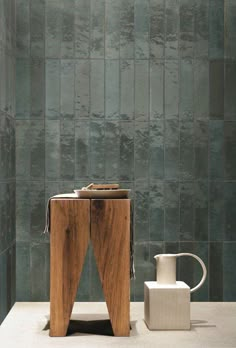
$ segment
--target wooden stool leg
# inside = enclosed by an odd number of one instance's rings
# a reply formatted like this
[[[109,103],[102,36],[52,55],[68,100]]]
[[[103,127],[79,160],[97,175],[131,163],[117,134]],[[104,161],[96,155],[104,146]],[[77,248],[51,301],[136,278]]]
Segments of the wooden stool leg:
[[[90,200],[75,200],[65,199],[67,200],[52,199],[50,207],[51,224],[50,243],[50,336],[65,336],[67,331],[72,310],[86,254],[89,241],[90,225]]]
[[[129,336],[130,330],[130,244],[130,200],[121,199],[112,200],[108,200],[91,200],[91,239],[94,251],[96,261],[110,318],[113,331],[115,336]]]

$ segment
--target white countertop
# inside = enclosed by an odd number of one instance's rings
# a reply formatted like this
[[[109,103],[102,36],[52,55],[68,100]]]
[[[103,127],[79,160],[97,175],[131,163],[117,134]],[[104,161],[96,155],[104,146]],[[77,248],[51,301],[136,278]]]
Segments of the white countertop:
[[[208,348],[212,347],[216,348],[236,348],[236,302],[214,303],[216,302],[195,302],[191,303],[191,330],[187,331],[149,331],[144,321],[144,304],[141,302],[131,303],[131,326],[130,337],[116,337],[79,333],[71,336],[59,338],[49,337],[49,330],[42,331],[49,319],[49,303],[27,302],[22,303],[18,302],[14,306],[0,327],[0,344],[1,348],[30,348],[63,347],[67,348],[78,347],[114,347],[138,347],[143,348],[147,347],[190,348]],[[85,320],[95,320],[108,318],[107,310],[105,303],[87,303],[82,302],[74,304],[72,319]]]

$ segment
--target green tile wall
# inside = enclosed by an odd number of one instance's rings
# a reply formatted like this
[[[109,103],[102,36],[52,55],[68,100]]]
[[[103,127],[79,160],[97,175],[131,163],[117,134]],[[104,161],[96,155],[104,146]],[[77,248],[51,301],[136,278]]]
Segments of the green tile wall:
[[[235,278],[232,269],[235,262],[236,224],[235,204],[236,194],[236,97],[235,93],[236,59],[235,41],[236,31],[236,7],[233,0],[17,0],[16,124],[16,159],[17,291],[17,299],[24,301],[48,300],[49,254],[49,239],[43,235],[45,205],[49,195],[69,191],[91,182],[119,182],[122,186],[131,188],[134,207],[134,227],[136,278],[132,283],[131,300],[143,300],[143,281],[155,279],[154,254],[164,252],[194,252],[203,258],[208,268],[208,278],[203,288],[193,296],[193,300],[208,301],[236,301],[236,288],[231,285]],[[102,300],[103,298],[92,250],[88,254],[77,298],[81,300]],[[186,258],[178,266],[178,277],[193,286],[201,276],[198,265]]]
[[[15,208],[15,115],[15,0],[0,0],[0,325],[15,302],[15,282],[16,268],[15,263],[16,249]]]

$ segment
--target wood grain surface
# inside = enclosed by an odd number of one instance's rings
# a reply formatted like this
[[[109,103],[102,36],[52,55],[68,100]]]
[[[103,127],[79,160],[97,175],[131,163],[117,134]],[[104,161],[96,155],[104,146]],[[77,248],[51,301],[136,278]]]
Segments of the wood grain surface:
[[[129,336],[130,328],[130,320],[129,316],[130,310],[130,199],[110,199],[108,200],[91,200],[91,239],[95,257],[101,282],[113,330],[115,336]]]
[[[66,335],[77,290],[90,238],[92,243],[104,294],[113,330],[114,336],[129,336],[130,330],[130,199],[96,199],[92,200],[86,199],[52,199],[50,205],[50,316],[50,336],[64,336]]]
[[[50,336],[65,336],[66,334],[80,278],[85,258],[89,241],[90,227],[90,200],[62,199],[52,199],[50,205],[51,226],[50,241]]]

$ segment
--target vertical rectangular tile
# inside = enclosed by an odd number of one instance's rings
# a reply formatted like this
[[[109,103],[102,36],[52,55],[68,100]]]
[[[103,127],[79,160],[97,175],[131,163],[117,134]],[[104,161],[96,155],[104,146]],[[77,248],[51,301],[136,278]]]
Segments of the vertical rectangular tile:
[[[236,96],[235,89],[236,69],[236,62],[232,60],[225,60],[225,73],[224,102],[224,116],[226,120],[235,120],[236,118]]]
[[[120,0],[105,0],[105,18],[106,22],[105,29],[105,57],[114,59],[115,58],[119,59],[119,52],[120,30]]]
[[[55,119],[59,118],[60,116],[60,61],[56,59],[47,59],[46,62],[46,76],[45,97],[45,114],[46,118]]]
[[[90,57],[93,58],[104,58],[104,52],[105,46],[104,37],[105,15],[105,0],[91,0],[91,11],[90,32]]]
[[[149,29],[150,25],[149,23],[150,15],[149,4],[149,0],[135,0],[134,20],[135,30],[135,58],[138,59],[148,59],[149,57]]]
[[[163,179],[164,175],[164,124],[163,120],[159,120],[155,121],[151,121],[150,123],[149,136],[149,177],[153,179],[155,178],[158,179]]]
[[[89,48],[90,26],[90,2],[86,0],[75,0],[74,26],[74,31],[75,53],[75,57],[80,58],[88,58],[89,56]]]
[[[30,168],[31,164],[30,162],[31,158],[30,151],[31,153],[30,144],[31,137],[30,134],[30,121],[28,120],[17,120],[16,123],[16,165],[16,177],[19,179],[30,179]]]
[[[104,116],[104,60],[100,59],[96,61],[95,59],[90,61],[90,99],[91,97],[90,106],[90,114],[92,117],[99,118],[103,118]]]
[[[202,178],[207,178],[208,176],[208,140],[209,142],[208,134],[209,130],[208,129],[209,127],[208,122],[204,122],[200,121],[199,122],[195,122],[194,137],[194,157],[195,165],[194,163],[195,169],[195,177],[199,179]]]
[[[203,261],[205,264],[207,269],[209,269],[209,263],[208,265],[209,255],[209,244],[206,242],[195,242],[194,245],[194,254],[198,255]],[[202,287],[201,286],[201,291],[197,291],[194,293],[192,297],[193,301],[209,301],[209,278],[207,277]],[[194,281],[193,285],[194,287],[198,283],[201,278],[202,274],[202,269],[199,263],[197,262],[193,259],[194,267]]]
[[[6,97],[5,96],[6,92],[5,88],[6,80],[5,76],[6,74],[5,67],[6,63],[5,62],[6,56],[4,51],[0,46],[0,64],[1,62],[0,69],[1,76],[0,85],[1,90],[0,99],[0,110],[4,110],[5,108],[5,101]],[[18,63],[18,68],[19,66],[19,61]]]
[[[30,15],[29,17],[30,9],[30,1],[28,0],[20,0],[16,1],[16,10],[17,14],[16,19],[16,55],[18,58],[21,57],[27,57],[29,56],[30,46]]]
[[[123,180],[132,181],[134,177],[134,123],[131,121],[121,121],[120,124],[120,180]]]
[[[194,53],[195,57],[208,57],[208,40],[209,36],[208,29],[209,24],[208,19],[209,19],[208,14],[208,1],[202,0],[198,0],[195,4],[195,44]]]
[[[74,134],[61,134],[60,145],[60,178],[63,180],[73,180],[75,175],[75,161],[74,157],[75,153],[75,139]],[[74,121],[73,124],[72,129],[74,129]]]
[[[223,121],[215,121],[211,120],[209,126],[209,172],[210,178],[214,180],[217,179],[223,179],[224,175],[224,125]]]
[[[194,61],[194,67],[193,65],[194,71],[194,115],[195,119],[208,119],[209,115],[209,64],[207,60],[203,60],[199,59]]]
[[[71,0],[69,1],[65,0],[61,0],[62,2],[62,25],[61,46],[61,57],[64,58],[73,58],[74,56],[74,22],[75,4],[75,0]]]
[[[31,122],[28,136],[30,137],[30,175],[31,179],[37,179],[44,178],[45,170],[45,131],[44,122],[41,120],[36,120]]]
[[[121,60],[120,63],[120,80],[121,78],[120,85],[120,118],[126,120],[135,118],[134,117],[134,61],[132,60]]]
[[[211,241],[222,241],[224,236],[225,221],[224,192],[224,182],[212,181],[208,184],[210,185],[209,190],[209,237]]]
[[[191,120],[193,119],[194,101],[193,80],[193,61],[190,59],[181,59],[180,62],[180,76],[179,78],[180,82],[179,109],[179,118],[182,120]]]
[[[180,183],[180,232],[179,239],[185,241],[189,241],[194,240],[194,187],[193,182],[182,182],[184,183]]]
[[[164,17],[165,19],[164,12],[164,0],[150,0],[150,57],[153,58],[162,58],[164,54]]]
[[[32,301],[45,301],[47,300],[46,295],[46,290],[47,292],[46,285],[46,254],[47,248],[45,247],[47,246],[42,243],[35,243],[31,245],[30,253],[31,283],[31,297]],[[37,269],[37,272],[35,272],[35,269]]]
[[[164,185],[164,195],[165,203],[164,201],[165,213],[164,218],[165,224],[164,239],[166,241],[175,241],[179,240],[179,186],[178,182],[168,182],[166,181]]]
[[[156,280],[156,275],[157,263],[155,258],[154,257],[159,254],[162,254],[164,251],[164,243],[162,242],[153,242],[151,241],[147,244],[149,244],[149,254],[150,264],[149,268],[151,272],[152,271],[150,280],[151,279],[154,280]]]
[[[179,7],[178,0],[166,0],[165,3],[165,56],[166,58],[177,59],[178,57],[178,43],[179,21]]]
[[[16,250],[16,261],[17,259],[16,266],[16,301],[30,301],[31,299],[30,282],[30,250],[29,243],[17,243]]]
[[[236,126],[235,122],[231,121],[232,122],[225,122],[224,127],[224,147],[225,145],[224,152],[224,176],[226,180],[235,180],[236,176],[236,160],[235,162],[236,154]]]
[[[150,60],[150,77],[149,75],[150,83],[150,118],[151,120],[163,118],[164,110],[164,64],[162,60]]]
[[[43,233],[45,225],[45,192],[44,181],[31,181],[30,192],[30,209],[31,207],[30,216],[30,234],[31,240],[40,240],[44,238]]]
[[[117,121],[110,121],[105,123],[105,179],[115,181],[119,180],[120,154],[120,131],[119,122]]]
[[[149,190],[148,183],[145,181],[141,181],[141,180],[135,182],[135,205],[134,210],[135,232],[135,241],[148,241],[149,239]]]
[[[44,102],[45,76],[44,66],[45,67],[44,61],[40,58],[32,58],[31,61],[31,117],[34,118],[40,118],[44,116],[44,108],[45,100]]]
[[[209,182],[201,180],[203,181],[196,181],[195,184],[195,194],[194,192],[195,200],[195,222],[194,220],[195,225],[194,227],[195,231],[194,232],[196,241],[207,241],[209,236],[208,229],[208,206],[209,202],[208,197],[208,183]]]
[[[61,45],[62,23],[62,1],[60,0],[46,0],[45,21],[45,56],[49,58],[60,58]]]
[[[30,237],[30,203],[29,199],[30,183],[29,181],[17,181],[16,184],[16,218],[17,232],[16,236],[17,242],[20,241],[28,241]]]
[[[134,58],[134,0],[121,0],[120,17],[120,58],[130,59]]]
[[[54,182],[56,181],[45,181],[45,207],[47,203],[49,198],[57,194],[59,194],[60,190],[59,186],[60,186],[58,181]]]
[[[101,180],[105,178],[105,146],[104,135],[105,131],[104,126],[104,122],[102,121],[94,121],[90,123],[90,177],[93,179],[101,179]]]
[[[144,283],[147,279],[152,280],[154,280],[155,274],[155,270],[154,266],[149,260],[149,244],[146,242],[139,242],[135,244],[135,257],[136,271],[135,273],[136,275],[134,283],[135,289],[135,301],[143,301],[144,293]],[[159,250],[159,248],[157,245],[157,250]]]
[[[138,121],[145,121],[149,120],[149,64],[148,60],[136,60],[135,63],[135,119]]]
[[[8,301],[10,300],[10,303],[8,302],[8,309],[9,311],[14,304],[15,304],[16,298],[16,244],[14,243],[8,250],[8,256],[7,254],[8,262]]]
[[[134,156],[135,164],[135,179],[147,179],[148,177],[149,160],[148,156],[149,152],[149,127],[148,122],[136,122],[135,127],[135,151]]]
[[[185,282],[188,286],[193,287],[194,285],[194,265],[195,261],[193,258],[185,257],[181,257],[178,259],[177,266],[179,278],[180,280]],[[190,242],[182,242],[182,240],[179,244],[179,251],[180,253],[184,252],[193,253],[195,252],[194,247],[194,242],[188,241]]]
[[[78,179],[88,179],[89,177],[89,135],[90,137],[89,128],[89,122],[87,121],[76,121],[75,128],[75,178]]]
[[[31,45],[30,50],[31,56],[38,57],[43,57],[45,51],[44,47],[45,39],[45,30],[44,32],[45,24],[45,0],[31,0],[30,13],[30,35]]]
[[[180,169],[179,167],[180,173],[180,179],[183,180],[192,180],[194,177],[194,122],[190,121],[181,121],[180,124]]]
[[[60,175],[60,160],[59,162],[60,154],[60,121],[58,120],[47,120],[45,124],[45,171],[46,179],[48,180],[52,180],[59,179]]]
[[[75,115],[74,114],[74,86],[75,82],[74,77],[74,61],[68,59],[64,60],[65,59],[61,60],[61,89],[60,94],[61,112],[61,116],[66,117]]]
[[[236,32],[235,34],[236,26],[235,22],[236,10],[236,6],[235,1],[230,0],[226,0],[228,1],[225,1],[225,8],[224,6],[225,14],[225,22],[224,20],[225,26],[225,37],[224,35],[225,41],[224,40],[225,47],[225,57],[228,58],[236,58],[236,50],[234,42],[235,42],[236,38]]]
[[[177,60],[167,60],[165,63],[165,91],[164,89],[165,97],[165,115],[166,119],[177,119],[179,110],[178,111],[179,97],[179,80],[178,67],[179,65]]]
[[[163,181],[153,181],[153,179],[150,183],[149,194],[149,220],[150,218],[149,228],[150,240],[153,241],[160,241],[164,240],[164,186]]]
[[[224,12],[225,14],[224,7],[224,0],[209,0],[209,58],[212,59],[223,59],[224,55]]]
[[[223,59],[219,60],[211,60],[209,64],[209,100],[210,118],[213,119],[223,119],[224,117],[224,63]]]
[[[236,269],[235,265],[236,261],[236,243],[229,243],[225,242],[223,246],[223,272],[224,276],[223,289],[223,300],[226,301],[235,301],[236,291]]]
[[[193,0],[180,0],[180,7],[179,11],[180,19],[180,31],[179,46],[180,56],[183,57],[193,57],[194,49],[193,51],[194,45],[194,11],[195,1]]]
[[[30,116],[30,63],[29,59],[17,59],[16,64],[16,92],[17,90],[16,97],[16,118],[29,118]]]
[[[75,104],[74,109],[75,107],[75,117],[79,119],[83,119],[84,117],[86,120],[89,116],[89,112],[90,90],[90,73],[89,60],[86,60],[80,59],[75,61],[75,101],[74,99]]]
[[[236,183],[234,182],[225,182],[224,185],[224,200],[225,216],[224,237],[223,241],[235,241],[236,239],[235,235],[236,221],[235,217],[236,215],[235,196],[236,198]]]
[[[174,120],[167,120],[165,123],[165,157],[164,161],[165,167],[165,178],[171,180],[178,180],[179,176],[179,126],[178,121]]]
[[[210,276],[210,280],[209,278],[210,285],[209,300],[212,301],[223,301],[223,243],[215,242],[211,242],[213,243],[209,243],[209,253],[210,259],[209,258]]]
[[[105,117],[108,119],[119,119],[119,109],[120,103],[119,86],[120,82],[119,73],[119,60],[111,59],[113,60],[107,59],[105,62]]]
[[[7,314],[8,310],[7,305],[7,295],[8,291],[7,286],[7,253],[5,252],[1,254],[0,255],[0,303],[1,307],[0,316],[0,322],[1,324]]]

